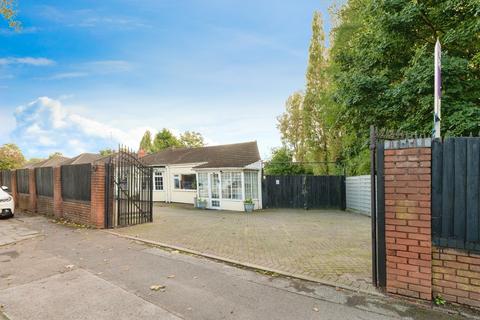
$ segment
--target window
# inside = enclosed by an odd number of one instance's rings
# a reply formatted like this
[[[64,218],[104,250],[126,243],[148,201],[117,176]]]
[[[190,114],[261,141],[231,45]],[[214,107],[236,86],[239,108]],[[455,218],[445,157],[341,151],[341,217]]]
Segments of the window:
[[[189,190],[196,190],[196,174],[183,174],[181,175],[174,175],[174,188],[176,189]]]
[[[174,188],[176,189],[180,189],[180,176],[178,175],[174,175]]]
[[[206,173],[198,173],[198,183],[199,197],[202,198],[208,198],[208,174]]]
[[[153,175],[154,183],[154,191],[163,191],[163,172],[159,169],[154,169]]]
[[[241,172],[222,172],[222,198],[227,199],[242,199],[242,189]]]
[[[254,171],[248,171],[244,173],[245,193],[245,199],[258,199],[258,173]]]

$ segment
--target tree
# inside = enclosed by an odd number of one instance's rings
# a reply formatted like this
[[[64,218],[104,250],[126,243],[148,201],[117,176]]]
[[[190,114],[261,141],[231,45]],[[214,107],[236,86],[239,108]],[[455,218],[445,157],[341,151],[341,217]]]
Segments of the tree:
[[[25,158],[22,153],[18,146],[14,144],[4,144],[0,149],[0,169],[6,169],[8,170],[20,168],[25,162]]]
[[[101,156],[106,156],[111,155],[116,153],[116,151],[115,150],[110,148],[105,148],[107,149],[100,150],[99,153]]]
[[[297,161],[304,161],[307,150],[306,132],[304,126],[304,113],[303,109],[304,95],[300,92],[297,91],[289,97],[286,103],[286,110],[282,115],[277,118],[278,122],[277,127],[280,131],[283,144],[293,150],[293,158]]]
[[[182,135],[181,133],[179,140],[181,144],[182,145],[186,147],[201,147],[205,145],[203,136],[200,133],[191,131],[185,131]]]
[[[323,30],[323,23],[321,13],[317,11],[314,14],[312,24],[312,35],[309,48],[309,56],[306,77],[306,88],[303,111],[304,117],[304,127],[306,140],[308,148],[307,158],[311,161],[317,162],[324,161],[325,165],[316,166],[315,172],[329,174],[329,167],[327,163],[329,161],[328,146],[328,140],[329,130],[327,126],[326,118],[328,98],[327,93],[329,82],[327,70],[328,66],[327,62],[327,50],[325,46],[325,34]]]
[[[174,148],[182,146],[179,140],[177,139],[173,133],[168,130],[169,129],[164,128],[164,129],[156,134],[154,139],[153,142],[152,151],[155,152],[169,148]]]
[[[143,150],[147,153],[151,153],[152,151],[152,135],[150,131],[148,129],[144,134],[141,140],[140,144],[139,149]]]
[[[285,175],[304,174],[308,174],[312,172],[308,170],[303,166],[293,161],[293,153],[285,146],[280,148],[272,149],[272,155],[270,160],[266,162],[264,169],[265,175]]]
[[[20,24],[16,19],[17,10],[16,9],[16,1],[14,0],[0,0],[0,16],[4,16],[3,17],[7,22],[10,28],[14,28],[16,29],[20,28]]]
[[[55,152],[51,154],[50,154],[48,158],[49,159],[55,158],[58,157],[63,157],[63,154],[60,152]]]
[[[435,41],[439,38],[443,46],[442,61],[443,84],[442,101],[442,135],[463,136],[480,131],[480,42],[478,38],[480,31],[479,7],[478,0],[411,1],[407,0],[350,0],[337,12],[339,23],[334,32],[331,52],[332,82],[332,94],[337,110],[337,129],[344,133],[342,151],[343,157],[354,163],[366,163],[368,159],[367,144],[369,126],[427,134],[431,133],[433,122],[433,56]]]

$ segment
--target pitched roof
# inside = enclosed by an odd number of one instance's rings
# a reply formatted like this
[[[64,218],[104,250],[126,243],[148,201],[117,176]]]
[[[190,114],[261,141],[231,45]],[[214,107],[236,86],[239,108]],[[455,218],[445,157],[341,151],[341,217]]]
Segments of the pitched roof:
[[[251,142],[203,147],[170,149],[163,150],[153,154],[148,155],[142,158],[142,162],[148,165],[170,165],[175,164],[202,163],[195,168],[241,168],[261,160],[256,140]]]
[[[83,153],[62,163],[62,165],[70,165],[83,164],[92,163],[101,158],[103,157],[98,154],[88,153]]]
[[[53,167],[61,165],[66,161],[70,159],[69,158],[61,156],[56,156],[51,158],[42,160],[34,163],[29,163],[22,167],[24,169],[28,169],[44,167]]]

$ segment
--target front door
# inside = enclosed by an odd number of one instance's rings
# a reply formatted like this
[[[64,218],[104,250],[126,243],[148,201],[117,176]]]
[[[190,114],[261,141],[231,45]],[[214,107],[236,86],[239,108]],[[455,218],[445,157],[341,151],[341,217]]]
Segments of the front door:
[[[220,207],[220,191],[221,193],[220,186],[220,174],[215,172],[214,173],[210,173],[210,187],[211,185],[210,192],[210,207],[214,209],[219,209]]]

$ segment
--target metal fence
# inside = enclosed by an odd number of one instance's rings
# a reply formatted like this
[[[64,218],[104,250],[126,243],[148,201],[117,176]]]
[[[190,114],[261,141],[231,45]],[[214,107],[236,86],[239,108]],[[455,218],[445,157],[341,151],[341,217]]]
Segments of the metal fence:
[[[29,170],[27,169],[17,169],[16,172],[17,192],[27,194],[29,193]]]
[[[297,175],[280,175],[278,176],[266,176],[262,182],[262,188],[263,206],[266,208],[302,208],[306,209],[323,208],[328,208],[345,209],[345,176],[319,176]]]
[[[11,192],[11,171],[9,170],[1,170],[0,172],[1,186],[6,186]]]
[[[35,173],[36,185],[37,195],[52,197],[53,197],[54,184],[53,175],[53,168],[51,167],[46,167],[42,168],[37,168],[35,169]]]
[[[434,243],[439,246],[473,250],[480,251],[480,138],[473,137],[471,138],[448,138],[444,141],[434,140],[432,147],[432,230]]]
[[[90,201],[91,197],[91,164],[81,164],[79,165],[67,165],[61,166],[62,197],[63,199],[72,200]]]
[[[364,175],[362,176],[358,176],[346,177],[346,208],[352,211],[361,213],[371,216],[371,175]]]

